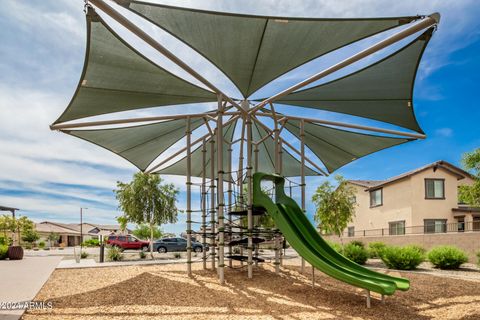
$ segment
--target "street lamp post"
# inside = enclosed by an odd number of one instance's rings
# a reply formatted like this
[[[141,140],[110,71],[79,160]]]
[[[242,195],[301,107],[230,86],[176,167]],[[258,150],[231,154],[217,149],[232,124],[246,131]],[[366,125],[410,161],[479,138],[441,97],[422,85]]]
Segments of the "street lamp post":
[[[83,248],[83,210],[86,209],[85,210],[89,208],[86,208],[81,207],[80,210],[80,252],[82,252]]]

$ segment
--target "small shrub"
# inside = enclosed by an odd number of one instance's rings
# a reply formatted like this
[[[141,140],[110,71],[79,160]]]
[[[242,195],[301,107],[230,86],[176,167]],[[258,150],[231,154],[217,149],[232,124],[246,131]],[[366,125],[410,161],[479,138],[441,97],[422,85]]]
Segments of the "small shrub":
[[[90,240],[85,240],[82,244],[83,246],[88,247],[95,247],[100,245],[98,239],[88,239]]]
[[[40,241],[38,244],[38,247],[42,249],[45,247],[45,242],[44,241]]]
[[[6,245],[0,245],[0,260],[3,260],[7,258],[8,252],[8,246]]]
[[[118,261],[123,260],[123,254],[120,248],[115,246],[113,246],[109,248],[107,254],[107,258],[111,261]]]
[[[408,246],[417,250],[423,254],[425,255],[427,251],[424,247],[421,246],[416,244],[413,244]]]
[[[479,267],[480,265],[480,251],[478,251],[477,254],[477,260],[478,258],[477,263]]]
[[[4,245],[8,246],[12,244],[13,240],[9,237],[0,236],[0,245]]]
[[[64,250],[64,247],[59,247],[58,250]]]
[[[240,254],[241,251],[239,247],[234,247],[233,249],[233,253],[236,254]]]
[[[336,251],[340,253],[342,253],[342,248],[341,244],[335,242],[327,241],[328,245],[334,249]]]
[[[26,244],[25,247],[25,249],[30,250],[32,249],[32,244]]]
[[[39,251],[39,248],[35,247],[34,246],[33,251]]]
[[[392,269],[407,270],[411,270],[416,269],[417,266],[424,261],[425,257],[423,248],[413,245],[402,247],[393,247],[387,246],[383,252],[381,258],[383,262],[387,267]]]
[[[368,251],[364,247],[359,245],[355,242],[351,242],[343,246],[343,255],[349,259],[355,262],[355,263],[363,265],[368,259]]]
[[[82,260],[83,259],[86,259],[89,255],[87,252],[83,251],[82,251],[80,256]]]
[[[141,251],[140,250],[139,255],[140,259],[145,259],[146,257],[146,256],[145,252]]]
[[[383,252],[387,246],[386,245],[385,243],[381,242],[372,242],[368,244],[369,257],[372,258],[380,258],[383,253]]]
[[[357,240],[354,240],[350,242],[350,244],[364,248],[365,248],[365,244],[361,241]]]
[[[176,259],[180,259],[181,257],[181,253],[177,252],[174,253],[174,258]]]
[[[445,269],[459,269],[460,265],[468,261],[468,258],[465,252],[456,247],[452,246],[439,246],[432,249],[428,254],[428,259],[436,268]]]
[[[49,251],[50,249],[50,247],[44,247],[43,250],[45,251]]]

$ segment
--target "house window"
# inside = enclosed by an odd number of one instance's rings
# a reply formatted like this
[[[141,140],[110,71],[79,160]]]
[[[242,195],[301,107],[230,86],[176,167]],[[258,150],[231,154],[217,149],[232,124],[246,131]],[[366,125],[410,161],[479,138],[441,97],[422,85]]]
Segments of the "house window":
[[[405,221],[396,221],[394,222],[389,222],[389,234],[392,235],[404,235],[405,233]]]
[[[444,190],[444,179],[425,179],[425,198],[428,199],[445,199]]]
[[[355,235],[355,230],[353,225],[352,227],[348,227],[348,237],[354,237]]]
[[[425,219],[424,222],[424,233],[443,233],[447,232],[447,220],[445,219]]]
[[[376,189],[378,190],[374,190],[370,191],[370,207],[374,207],[383,205],[383,189]]]

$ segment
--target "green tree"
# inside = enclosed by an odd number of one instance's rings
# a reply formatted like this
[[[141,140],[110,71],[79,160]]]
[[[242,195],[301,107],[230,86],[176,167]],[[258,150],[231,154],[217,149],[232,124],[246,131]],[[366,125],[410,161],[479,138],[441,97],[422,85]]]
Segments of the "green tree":
[[[50,243],[50,247],[53,247],[55,243],[56,240],[57,242],[59,238],[59,234],[52,232],[48,235],[47,239],[48,239]]]
[[[120,226],[121,232],[123,235],[127,229],[128,219],[127,217],[122,215],[122,216],[115,217]]]
[[[144,224],[148,224],[150,228],[150,249],[151,257],[153,260],[153,243],[155,226],[156,227],[166,223],[175,223],[177,219],[178,210],[176,206],[176,199],[178,191],[173,184],[164,184],[159,175],[139,172],[134,175],[132,182],[128,183],[117,182],[116,198],[119,202],[119,207],[123,212],[128,221],[139,225]]]
[[[140,239],[145,240],[150,238],[151,234],[150,226],[146,224],[141,224],[136,226],[136,229],[132,232],[136,237]],[[154,239],[158,239],[162,237],[163,232],[160,227],[155,227],[153,230],[153,237]]]
[[[459,200],[464,203],[471,205],[471,206],[480,207],[480,148],[478,148],[472,152],[466,153],[463,156],[462,163],[465,170],[469,171],[474,177],[474,183],[470,186],[463,185],[459,187]]]
[[[22,239],[22,234],[26,232],[32,231],[35,227],[33,221],[29,219],[29,218],[25,216],[20,217],[14,221],[14,227],[17,234],[19,240]]]
[[[34,243],[40,238],[38,233],[35,230],[31,229],[25,231],[22,236],[22,240],[28,243],[32,244]]]
[[[337,186],[336,188],[330,181],[326,181],[319,186],[312,198],[312,200],[316,207],[316,210],[314,218],[319,225],[321,231],[328,233],[332,233],[341,236],[343,231],[352,220],[354,216],[355,203],[351,200],[355,198],[355,190],[344,180],[342,176],[338,175],[335,178]]]

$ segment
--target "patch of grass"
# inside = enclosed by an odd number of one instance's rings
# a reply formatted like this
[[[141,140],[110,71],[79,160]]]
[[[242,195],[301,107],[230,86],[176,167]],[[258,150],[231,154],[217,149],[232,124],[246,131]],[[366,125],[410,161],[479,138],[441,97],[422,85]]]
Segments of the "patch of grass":
[[[402,247],[387,246],[383,252],[381,258],[383,262],[388,268],[402,270],[412,270],[417,268],[419,264],[425,260],[425,256],[423,248],[413,245],[410,245]]]
[[[428,254],[428,259],[436,268],[445,269],[457,269],[464,263],[468,261],[468,257],[465,252],[454,246],[439,246],[432,249]]]
[[[86,259],[89,255],[86,251],[82,251],[80,256],[82,260],[83,259]]]

